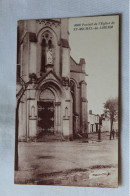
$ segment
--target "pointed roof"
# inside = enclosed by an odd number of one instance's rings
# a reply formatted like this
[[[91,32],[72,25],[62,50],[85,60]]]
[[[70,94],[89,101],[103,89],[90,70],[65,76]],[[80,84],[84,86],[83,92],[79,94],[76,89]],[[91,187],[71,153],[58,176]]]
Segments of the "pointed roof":
[[[41,81],[49,79],[57,81],[61,83],[62,82],[60,78],[58,77],[54,71],[50,70],[50,71],[41,76],[37,82],[38,83],[42,82]]]
[[[70,55],[70,71],[73,71],[82,72],[82,68]]]

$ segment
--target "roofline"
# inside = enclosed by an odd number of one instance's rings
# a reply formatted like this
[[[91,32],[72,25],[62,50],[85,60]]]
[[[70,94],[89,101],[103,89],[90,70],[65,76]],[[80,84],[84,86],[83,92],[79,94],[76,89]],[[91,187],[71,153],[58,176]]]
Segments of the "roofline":
[[[71,55],[70,57],[74,62],[75,63],[77,64],[75,65],[79,65],[73,58]]]

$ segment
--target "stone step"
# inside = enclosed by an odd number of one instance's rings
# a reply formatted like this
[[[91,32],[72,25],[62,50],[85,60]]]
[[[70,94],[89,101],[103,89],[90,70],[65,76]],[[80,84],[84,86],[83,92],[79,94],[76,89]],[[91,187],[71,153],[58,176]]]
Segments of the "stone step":
[[[57,141],[65,141],[64,137],[60,134],[56,134],[54,135],[44,135],[36,139],[37,142],[44,142]]]

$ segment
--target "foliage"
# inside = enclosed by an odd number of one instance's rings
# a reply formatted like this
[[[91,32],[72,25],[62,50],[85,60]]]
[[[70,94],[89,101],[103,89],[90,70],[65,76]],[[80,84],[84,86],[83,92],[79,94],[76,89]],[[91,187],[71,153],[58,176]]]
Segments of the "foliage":
[[[105,108],[104,113],[106,118],[107,116],[110,120],[114,120],[113,121],[117,119],[118,115],[118,99],[116,98],[109,98],[104,105],[104,110]]]
[[[109,98],[106,102],[105,104],[104,102],[104,113],[106,118],[107,116],[110,120],[111,125],[110,123],[111,126],[110,133],[110,139],[111,141],[111,136],[113,129],[113,122],[117,120],[118,118],[118,98]]]

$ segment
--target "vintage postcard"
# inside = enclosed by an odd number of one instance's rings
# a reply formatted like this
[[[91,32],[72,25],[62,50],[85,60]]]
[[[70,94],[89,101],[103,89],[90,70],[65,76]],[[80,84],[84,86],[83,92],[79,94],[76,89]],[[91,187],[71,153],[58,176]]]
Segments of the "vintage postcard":
[[[18,21],[17,38],[17,81],[16,104],[16,119],[15,142],[15,184],[51,185],[64,186],[104,187],[118,187],[118,104],[118,79],[119,57],[119,15],[110,15],[108,16],[100,16],[72,18],[24,20]]]

